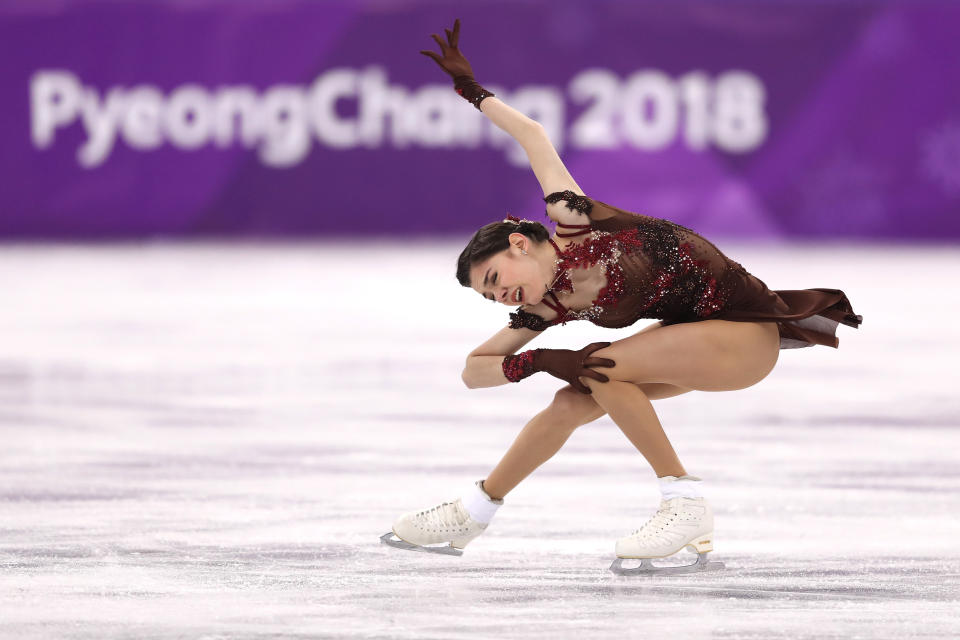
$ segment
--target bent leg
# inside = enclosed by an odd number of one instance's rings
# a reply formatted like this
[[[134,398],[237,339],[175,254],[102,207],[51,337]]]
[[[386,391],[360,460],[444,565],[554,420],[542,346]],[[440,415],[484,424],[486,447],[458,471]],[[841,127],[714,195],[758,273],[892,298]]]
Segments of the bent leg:
[[[658,382],[704,391],[717,391],[739,389],[755,384],[770,372],[778,359],[779,339],[777,328],[771,323],[741,323],[719,320],[708,320],[702,322],[667,326],[648,332],[641,332],[594,352],[591,356],[610,358],[617,363],[615,367],[603,369],[610,381],[604,383],[588,378],[580,378],[582,382],[591,389],[593,398],[610,416],[650,463],[658,477],[687,475],[685,470],[667,437],[648,397],[643,391],[642,385]]]
[[[617,341],[605,348],[594,352],[591,357],[614,359],[616,367],[601,369],[611,379],[637,384],[655,382],[667,383],[702,391],[728,391],[748,387],[760,381],[772,370],[778,359],[780,348],[779,334],[775,323],[749,322],[738,322],[715,319],[667,326],[650,332],[642,332]],[[586,382],[590,379],[582,378],[592,389],[597,387]]]
[[[531,419],[523,428],[505,455],[484,481],[483,488],[492,499],[501,499],[527,476],[556,453],[563,445],[576,428],[600,417],[606,413],[592,400],[590,395],[580,393],[568,385],[556,393],[553,402]]]
[[[523,428],[505,455],[484,481],[484,489],[491,498],[498,499],[502,498],[532,472],[549,459],[561,448],[576,428],[602,417],[607,412],[589,395],[580,393],[568,385],[558,391],[550,405],[531,419]],[[649,399],[667,398],[686,393],[688,389],[665,383],[651,383],[638,385]]]
[[[607,384],[591,380],[587,384],[592,390],[592,395],[598,405],[602,407],[645,458],[659,477],[671,475],[679,477],[687,474],[664,431],[651,403],[642,386],[611,379]]]

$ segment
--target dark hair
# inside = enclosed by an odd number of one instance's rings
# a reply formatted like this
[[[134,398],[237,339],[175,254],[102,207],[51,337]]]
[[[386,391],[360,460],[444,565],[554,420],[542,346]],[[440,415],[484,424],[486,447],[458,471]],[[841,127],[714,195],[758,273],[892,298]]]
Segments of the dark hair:
[[[549,232],[545,226],[538,222],[528,221],[521,221],[520,223],[508,222],[494,222],[481,227],[472,237],[458,258],[457,267],[457,279],[463,287],[471,287],[469,271],[472,266],[499,252],[509,248],[509,234],[514,233],[520,233],[537,242],[546,242],[550,236]]]

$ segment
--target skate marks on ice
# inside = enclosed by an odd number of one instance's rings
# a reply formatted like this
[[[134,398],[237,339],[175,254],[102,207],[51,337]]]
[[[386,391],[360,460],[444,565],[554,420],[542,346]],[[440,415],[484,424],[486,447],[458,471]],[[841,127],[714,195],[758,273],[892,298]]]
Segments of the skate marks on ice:
[[[777,557],[728,557],[725,570],[677,574],[639,575],[613,575],[605,570],[606,557],[571,555],[556,556],[552,564],[528,552],[523,558],[513,554],[496,553],[497,558],[474,558],[474,562],[456,558],[439,558],[420,561],[398,560],[393,556],[382,558],[384,577],[402,580],[412,577],[475,580],[484,577],[484,586],[498,593],[507,585],[510,591],[509,598],[519,601],[534,600],[548,592],[560,597],[573,595],[601,597],[615,593],[634,592],[671,597],[686,594],[708,599],[771,600],[788,601],[798,605],[825,602],[857,602],[865,605],[887,603],[924,603],[949,605],[958,601],[957,573],[944,572],[940,558],[924,558],[905,562],[902,557],[876,557],[873,564],[853,564],[848,557],[822,557],[811,561]],[[829,564],[846,565],[848,569],[826,570],[819,568]]]
[[[473,559],[461,558],[428,557],[411,559],[412,554],[388,554],[382,558],[384,580],[424,594],[431,606],[399,597],[405,606],[414,606],[420,613],[399,620],[414,621],[446,607],[461,606],[459,619],[482,625],[484,634],[491,631],[509,638],[529,637],[535,618],[538,632],[564,638],[583,633],[606,638],[631,637],[640,618],[646,632],[667,637],[720,638],[762,637],[775,639],[868,637],[873,638],[955,638],[957,588],[943,586],[943,562],[933,557],[905,564],[902,557],[877,557],[864,564],[839,556],[821,556],[802,560],[780,556],[725,556],[729,570],[690,576],[652,577],[617,577],[605,571],[606,556],[568,553],[536,553],[537,540],[523,539],[531,545],[526,553],[502,550],[508,545],[494,544],[492,549],[474,549]],[[811,569],[830,565],[850,567],[840,572]],[[877,566],[883,567],[884,574],[870,573]],[[454,637],[471,637],[466,632]]]
[[[707,479],[718,531],[711,559],[726,563],[725,571],[665,577],[612,575],[614,541],[646,521],[660,499],[651,473],[613,423],[604,418],[577,431],[559,453],[510,494],[488,530],[456,557],[391,549],[377,539],[401,513],[454,498],[500,458],[526,420],[547,405],[558,384],[547,375],[497,389],[467,390],[459,379],[464,355],[506,322],[505,307],[481,304],[449,276],[460,243],[418,247],[351,246],[9,247],[0,253],[0,280],[6,308],[0,319],[0,638],[300,638],[625,638],[641,627],[653,636],[703,638],[960,638],[959,472],[956,451],[960,405],[951,381],[960,328],[889,306],[891,289],[939,300],[946,318],[960,313],[960,302],[949,296],[960,259],[936,250],[792,249],[727,251],[775,288],[841,286],[866,319],[859,332],[840,327],[841,348],[786,351],[773,374],[754,388],[728,394],[689,394],[654,404],[690,472]],[[549,330],[530,347],[565,347],[630,334],[574,323]],[[443,314],[409,303],[409,290],[384,288],[382,264],[389,264],[398,282],[415,282],[446,300]]]

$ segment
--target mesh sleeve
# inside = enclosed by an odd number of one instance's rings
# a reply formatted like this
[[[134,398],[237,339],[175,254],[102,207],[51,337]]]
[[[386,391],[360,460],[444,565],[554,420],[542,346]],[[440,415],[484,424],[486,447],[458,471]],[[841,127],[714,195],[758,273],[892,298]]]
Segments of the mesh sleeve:
[[[536,331],[543,331],[554,323],[548,321],[536,314],[530,313],[522,309],[516,311],[509,314],[510,320],[508,326],[513,329],[527,328]]]
[[[569,190],[554,192],[544,197],[544,201],[549,204],[555,203],[561,200],[566,200],[566,208],[589,216],[593,208],[593,204],[589,198],[583,195],[577,194]]]

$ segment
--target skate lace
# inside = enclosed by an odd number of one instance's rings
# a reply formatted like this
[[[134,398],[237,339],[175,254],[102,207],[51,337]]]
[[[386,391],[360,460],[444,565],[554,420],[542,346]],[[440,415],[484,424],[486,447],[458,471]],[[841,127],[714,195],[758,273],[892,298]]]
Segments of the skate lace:
[[[668,505],[662,505],[658,510],[654,516],[638,529],[634,531],[631,535],[648,535],[656,532],[668,524],[672,516],[673,509]]]
[[[432,508],[419,512],[418,516],[426,525],[442,529],[460,525],[461,521],[455,503],[445,502]]]

